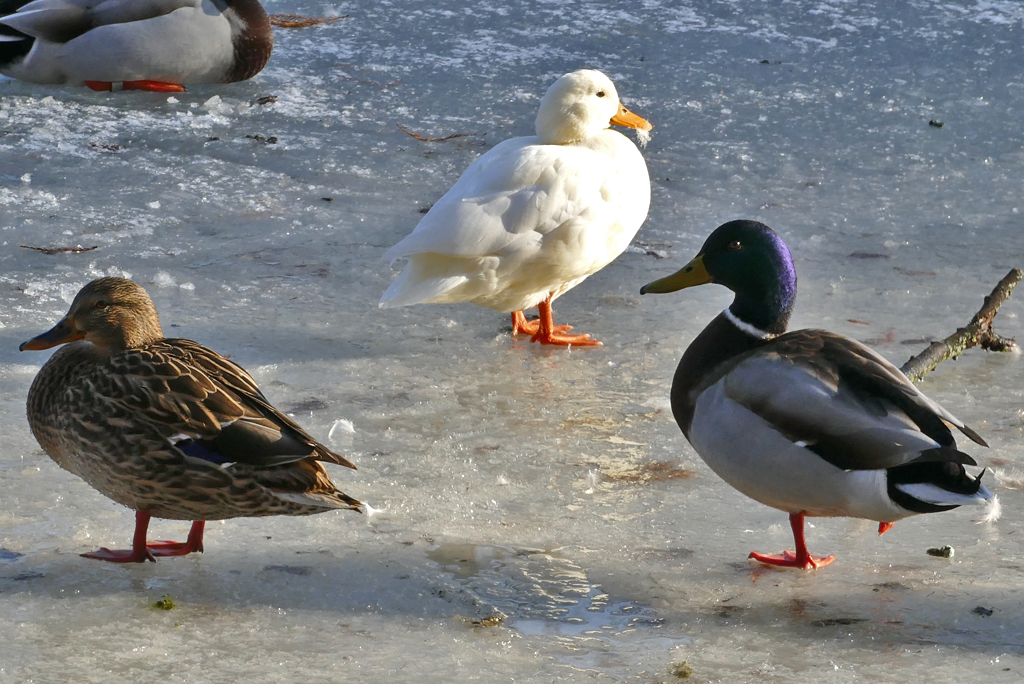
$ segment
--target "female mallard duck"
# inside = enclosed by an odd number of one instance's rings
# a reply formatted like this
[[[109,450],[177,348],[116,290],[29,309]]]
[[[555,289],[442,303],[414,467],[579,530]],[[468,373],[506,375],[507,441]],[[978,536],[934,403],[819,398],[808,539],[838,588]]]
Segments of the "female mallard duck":
[[[891,528],[892,522],[916,514],[942,511],[991,499],[989,490],[965,472],[964,465],[977,465],[973,458],[957,449],[950,427],[955,427],[974,442],[987,446],[980,436],[916,388],[897,368],[860,342],[822,330],[786,331],[796,295],[796,275],[790,252],[780,237],[768,227],[755,221],[731,221],[713,232],[696,257],[677,273],[644,286],[640,294],[670,292],[707,283],[723,284],[735,293],[735,300],[687,347],[674,376],[671,394],[673,413],[686,438],[711,469],[739,491],[764,504],[789,513],[797,551],[780,555],[750,554],[750,558],[768,564],[809,569],[831,564],[835,557],[813,557],[807,552],[803,532],[804,516],[848,516],[880,521],[879,535]]]
[[[40,350],[67,344],[50,358],[35,379],[28,394],[28,420],[38,443],[60,466],[77,475],[106,496],[136,511],[136,528],[131,552],[102,549],[84,556],[114,562],[137,562],[201,551],[204,520],[249,516],[306,515],[338,509],[359,509],[361,503],[336,489],[320,461],[356,468],[350,461],[326,448],[268,402],[246,370],[213,351],[187,339],[164,338],[154,305],[142,286],[122,278],[100,278],[89,283],[78,293],[67,315],[50,330],[22,344],[20,350]],[[186,543],[146,542],[150,516],[194,521]]]
[[[161,92],[184,91],[183,84],[226,83],[248,79],[260,72],[269,60],[273,47],[273,36],[269,18],[257,0],[32,0],[0,0],[0,74],[34,83],[84,85],[96,90],[148,90]]]
[[[650,183],[644,159],[632,141],[608,127],[613,123],[647,132],[652,124],[624,109],[611,80],[599,71],[581,70],[559,77],[543,97],[536,120],[536,135],[505,140],[475,161],[423,218],[412,233],[384,254],[386,260],[410,257],[407,267],[385,292],[379,306],[386,308],[422,303],[451,303],[467,301],[502,312],[511,312],[513,333],[531,333],[533,341],[559,345],[597,345],[588,335],[565,335],[572,326],[554,326],[551,302],[611,262],[625,250],[647,216],[650,198]],[[539,305],[540,321],[527,321],[522,310]]]

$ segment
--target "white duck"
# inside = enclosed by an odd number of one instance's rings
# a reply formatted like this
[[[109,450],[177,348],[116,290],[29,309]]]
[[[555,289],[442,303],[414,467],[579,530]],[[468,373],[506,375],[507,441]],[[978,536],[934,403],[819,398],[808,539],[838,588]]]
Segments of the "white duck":
[[[476,160],[407,237],[385,253],[385,260],[409,257],[409,264],[383,295],[379,306],[386,308],[422,303],[470,302],[499,311],[512,313],[513,333],[524,332],[542,344],[600,345],[588,335],[566,335],[571,326],[554,326],[551,310],[552,301],[617,258],[626,248],[647,216],[650,199],[650,182],[644,159],[632,141],[608,127],[614,123],[647,132],[652,124],[622,107],[612,80],[597,70],[579,70],[558,78],[542,99],[536,121],[537,135],[506,140]],[[522,310],[539,305],[540,321],[527,321]]]
[[[85,85],[95,90],[148,90],[161,92],[182,91],[185,84],[234,82],[251,78],[265,67],[273,48],[273,36],[269,18],[257,0],[32,0],[0,0],[0,73],[16,79],[45,84]]]

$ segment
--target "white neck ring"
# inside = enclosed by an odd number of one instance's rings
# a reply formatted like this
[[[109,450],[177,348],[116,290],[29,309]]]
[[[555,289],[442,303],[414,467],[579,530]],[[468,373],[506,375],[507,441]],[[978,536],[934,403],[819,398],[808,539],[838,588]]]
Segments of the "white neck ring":
[[[779,335],[767,332],[752,325],[740,319],[727,307],[723,313],[729,321],[739,329],[747,334],[762,340],[768,340],[776,337]]]

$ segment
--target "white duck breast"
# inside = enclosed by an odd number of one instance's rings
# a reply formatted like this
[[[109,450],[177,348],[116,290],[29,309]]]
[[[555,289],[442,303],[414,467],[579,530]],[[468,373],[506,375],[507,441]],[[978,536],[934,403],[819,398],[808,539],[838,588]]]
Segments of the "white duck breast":
[[[536,120],[537,135],[506,140],[475,161],[406,238],[385,253],[385,259],[410,258],[407,267],[385,292],[379,305],[384,308],[422,303],[470,302],[499,311],[513,313],[513,332],[528,332],[544,344],[599,344],[585,335],[563,335],[568,326],[553,326],[550,302],[608,264],[625,250],[647,216],[650,200],[650,183],[646,165],[637,147],[623,135],[608,128],[613,123],[648,131],[650,124],[621,106],[613,83],[603,73],[582,69],[559,78],[543,97]],[[521,310],[540,305],[540,328],[529,328]]]
[[[147,81],[180,84],[229,82],[251,77],[260,71],[272,52],[273,40],[268,17],[256,0],[101,0],[37,0],[0,19],[0,27],[8,27],[23,35],[21,40],[32,41],[31,49],[21,59],[12,54],[5,63],[0,59],[0,70],[8,76],[32,82],[81,85],[86,81],[112,82]],[[6,35],[8,43],[18,36]]]

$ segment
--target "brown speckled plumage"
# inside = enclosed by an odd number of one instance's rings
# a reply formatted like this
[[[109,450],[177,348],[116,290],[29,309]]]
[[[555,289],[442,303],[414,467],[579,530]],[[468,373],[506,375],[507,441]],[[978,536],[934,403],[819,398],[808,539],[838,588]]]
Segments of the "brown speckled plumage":
[[[358,509],[361,503],[336,489],[320,462],[356,467],[315,440],[296,423],[270,405],[249,374],[237,364],[190,340],[163,338],[156,313],[144,289],[124,279],[106,278],[91,282],[79,294],[66,317],[52,330],[22,346],[31,349],[59,343],[56,336],[73,339],[48,360],[34,381],[28,396],[28,418],[33,432],[43,449],[62,467],[78,475],[104,495],[128,507],[160,518],[201,520],[274,515],[307,515],[335,509]]]

